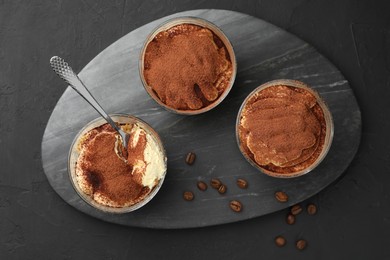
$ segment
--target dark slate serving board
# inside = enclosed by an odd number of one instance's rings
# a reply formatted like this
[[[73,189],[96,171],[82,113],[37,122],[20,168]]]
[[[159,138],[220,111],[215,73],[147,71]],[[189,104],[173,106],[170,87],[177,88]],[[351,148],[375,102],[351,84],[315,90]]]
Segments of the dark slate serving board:
[[[121,215],[102,213],[87,205],[76,193],[70,183],[67,166],[69,149],[76,134],[87,123],[99,116],[81,97],[68,87],[56,106],[47,124],[42,143],[42,157],[44,170],[50,183],[56,192],[68,203],[77,209],[89,215],[109,222],[132,226],[155,228],[183,228],[207,226],[238,221],[264,215],[287,207],[313,196],[340,176],[351,162],[359,145],[361,130],[361,120],[360,111],[353,93],[347,81],[335,67],[312,47],[295,36],[265,21],[240,13],[222,10],[197,10],[179,13],[154,21],[129,33],[104,50],[89,63],[79,74],[96,98],[109,113],[127,113],[137,116],[149,123],[160,135],[167,151],[168,161],[168,172],[164,183],[160,191],[150,203],[135,212]],[[335,133],[333,143],[325,160],[311,173],[295,179],[276,179],[260,173],[245,160],[237,146],[235,136],[235,123],[238,110],[245,97],[256,87],[267,81],[281,78],[301,80],[316,89],[327,103],[333,116]],[[141,47],[149,33],[160,24],[169,19],[181,16],[193,16],[206,19],[214,23],[224,31],[232,43],[236,53],[238,68],[236,80],[232,90],[225,100],[216,108],[204,114],[195,116],[183,116],[171,113],[162,108],[148,96],[140,81],[138,64]],[[212,188],[202,192],[197,189],[196,184],[198,180],[210,181],[214,177],[220,178],[228,187],[227,193],[222,195]],[[241,201],[244,207],[242,213],[235,213],[229,207],[229,202],[232,198]],[[273,193],[278,190],[285,191],[289,196],[288,203],[280,203],[275,200]],[[186,153],[192,151],[198,155],[194,166],[187,166],[184,161]],[[238,177],[244,178],[250,183],[247,190],[239,189],[235,183]],[[183,200],[182,193],[187,190],[194,191],[195,200],[189,203]],[[58,80],[59,87],[64,83]]]

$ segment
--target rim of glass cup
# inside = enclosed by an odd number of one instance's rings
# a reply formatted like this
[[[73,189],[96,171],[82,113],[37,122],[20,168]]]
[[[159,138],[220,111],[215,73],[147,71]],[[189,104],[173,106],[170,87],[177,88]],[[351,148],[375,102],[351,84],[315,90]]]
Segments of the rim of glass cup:
[[[169,111],[177,114],[186,115],[195,115],[207,112],[219,105],[226,97],[229,93],[233,87],[236,76],[237,70],[237,64],[234,49],[231,43],[225,33],[217,26],[211,22],[202,18],[194,17],[186,16],[188,17],[180,17],[171,19],[161,24],[154,29],[147,37],[141,50],[139,61],[139,72],[142,83],[145,90],[152,99],[165,109]],[[222,41],[226,48],[229,54],[230,60],[232,64],[232,75],[228,86],[220,96],[214,102],[207,106],[200,109],[194,110],[181,110],[175,109],[167,105],[160,100],[154,91],[147,83],[144,76],[144,58],[147,46],[155,37],[159,33],[180,24],[192,24],[204,27],[211,30]]]
[[[238,146],[241,153],[250,164],[261,172],[272,177],[281,178],[292,178],[301,176],[306,174],[312,171],[323,161],[327,154],[331,146],[333,140],[334,130],[334,125],[332,116],[325,102],[322,98],[319,93],[301,81],[288,79],[277,79],[265,83],[259,86],[252,91],[245,99],[241,105],[236,119],[236,141]],[[241,118],[242,111],[251,97],[257,93],[269,87],[275,86],[276,85],[282,85],[305,89],[314,95],[323,112],[326,125],[326,132],[324,144],[322,150],[320,154],[314,162],[308,167],[299,171],[290,173],[277,173],[266,169],[257,164],[245,151],[239,137],[239,129]]]

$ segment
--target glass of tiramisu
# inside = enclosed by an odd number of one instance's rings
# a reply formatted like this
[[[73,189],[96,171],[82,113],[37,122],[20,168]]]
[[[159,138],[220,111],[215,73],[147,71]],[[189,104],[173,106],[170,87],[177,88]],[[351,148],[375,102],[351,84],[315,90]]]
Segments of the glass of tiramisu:
[[[82,199],[92,206],[105,212],[114,213],[124,213],[133,211],[143,206],[153,198],[161,187],[166,173],[167,165],[166,154],[159,136],[148,124],[137,118],[129,115],[118,114],[111,116],[114,122],[118,124],[125,132],[129,133],[130,137],[127,150],[118,145],[119,135],[103,118],[96,119],[85,126],[76,137],[71,147],[69,158],[69,174],[73,186]]]
[[[235,55],[231,44],[225,34],[215,25],[203,19],[191,17],[183,17],[170,20],[157,28],[150,34],[145,43],[140,56],[140,76],[147,93],[159,104],[168,110],[179,114],[190,115],[198,114],[208,111],[218,105],[227,95],[231,89],[235,79],[237,69]]]
[[[333,123],[331,113],[318,93],[301,81],[283,79],[268,82],[260,86],[250,93],[243,103],[238,114],[236,128],[237,141],[240,149],[245,158],[255,167],[265,174],[275,177],[286,178],[301,176],[313,170],[325,157],[331,145],[333,137]]]

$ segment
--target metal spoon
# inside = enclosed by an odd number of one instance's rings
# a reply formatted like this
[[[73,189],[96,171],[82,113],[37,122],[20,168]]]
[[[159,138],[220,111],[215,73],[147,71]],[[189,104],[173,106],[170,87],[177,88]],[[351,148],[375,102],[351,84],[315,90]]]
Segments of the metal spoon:
[[[51,66],[56,74],[66,82],[95,109],[119,134],[122,147],[127,151],[128,142],[130,137],[130,135],[122,130],[103,109],[91,94],[83,83],[65,60],[57,56],[53,56],[50,60]],[[115,146],[115,151],[120,158],[126,162],[127,162],[126,158],[122,155],[122,149],[118,148],[119,143],[117,139]]]

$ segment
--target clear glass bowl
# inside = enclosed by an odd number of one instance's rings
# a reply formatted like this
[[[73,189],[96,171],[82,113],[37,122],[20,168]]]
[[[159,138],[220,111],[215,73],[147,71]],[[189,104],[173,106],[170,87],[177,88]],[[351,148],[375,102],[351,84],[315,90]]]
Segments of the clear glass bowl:
[[[164,165],[164,172],[162,177],[145,198],[136,204],[126,207],[117,208],[103,205],[97,202],[83,192],[79,186],[76,177],[76,165],[79,154],[78,146],[82,138],[86,133],[95,128],[107,123],[102,117],[98,118],[88,123],[76,136],[71,146],[68,161],[68,171],[71,182],[77,194],[88,204],[97,209],[107,213],[127,213],[140,208],[146,204],[157,194],[163,183],[166,174],[167,166],[167,162],[166,153],[160,138],[153,128],[139,118],[133,116],[122,114],[114,114],[109,116],[111,116],[114,122],[121,124],[130,124],[137,123],[146,133],[152,137],[159,147],[160,150],[163,157]]]
[[[334,130],[334,126],[332,117],[330,112],[327,106],[318,93],[314,90],[304,83],[299,81],[294,80],[282,79],[267,82],[261,85],[251,92],[246,98],[243,102],[238,113],[236,124],[236,137],[237,143],[241,152],[248,162],[257,169],[263,173],[273,177],[282,178],[291,178],[300,176],[304,175],[308,173],[317,167],[326,156],[330,148],[333,138]],[[326,130],[324,144],[322,150],[320,154],[314,162],[309,166],[302,170],[289,173],[280,173],[274,172],[264,168],[255,162],[247,153],[244,148],[239,137],[239,129],[242,112],[246,105],[249,99],[257,93],[269,87],[275,86],[276,85],[282,85],[305,89],[316,97],[317,101],[323,112],[326,126]]]
[[[160,105],[167,110],[178,114],[189,115],[194,115],[203,113],[208,111],[212,109],[222,102],[228,94],[232,87],[235,80],[237,69],[236,59],[233,47],[225,34],[217,26],[210,22],[206,20],[200,18],[190,17],[181,17],[179,18],[175,18],[168,21],[157,27],[148,37],[142,49],[140,57],[139,64],[140,77],[144,87],[147,93]],[[226,48],[229,54],[230,60],[232,64],[232,75],[228,86],[222,94],[214,101],[209,105],[205,107],[195,110],[181,110],[175,109],[163,103],[156,94],[151,87],[148,85],[144,76],[144,60],[146,49],[148,45],[155,37],[159,33],[167,30],[171,28],[181,24],[191,24],[200,26],[208,29],[212,31],[222,41]]]

